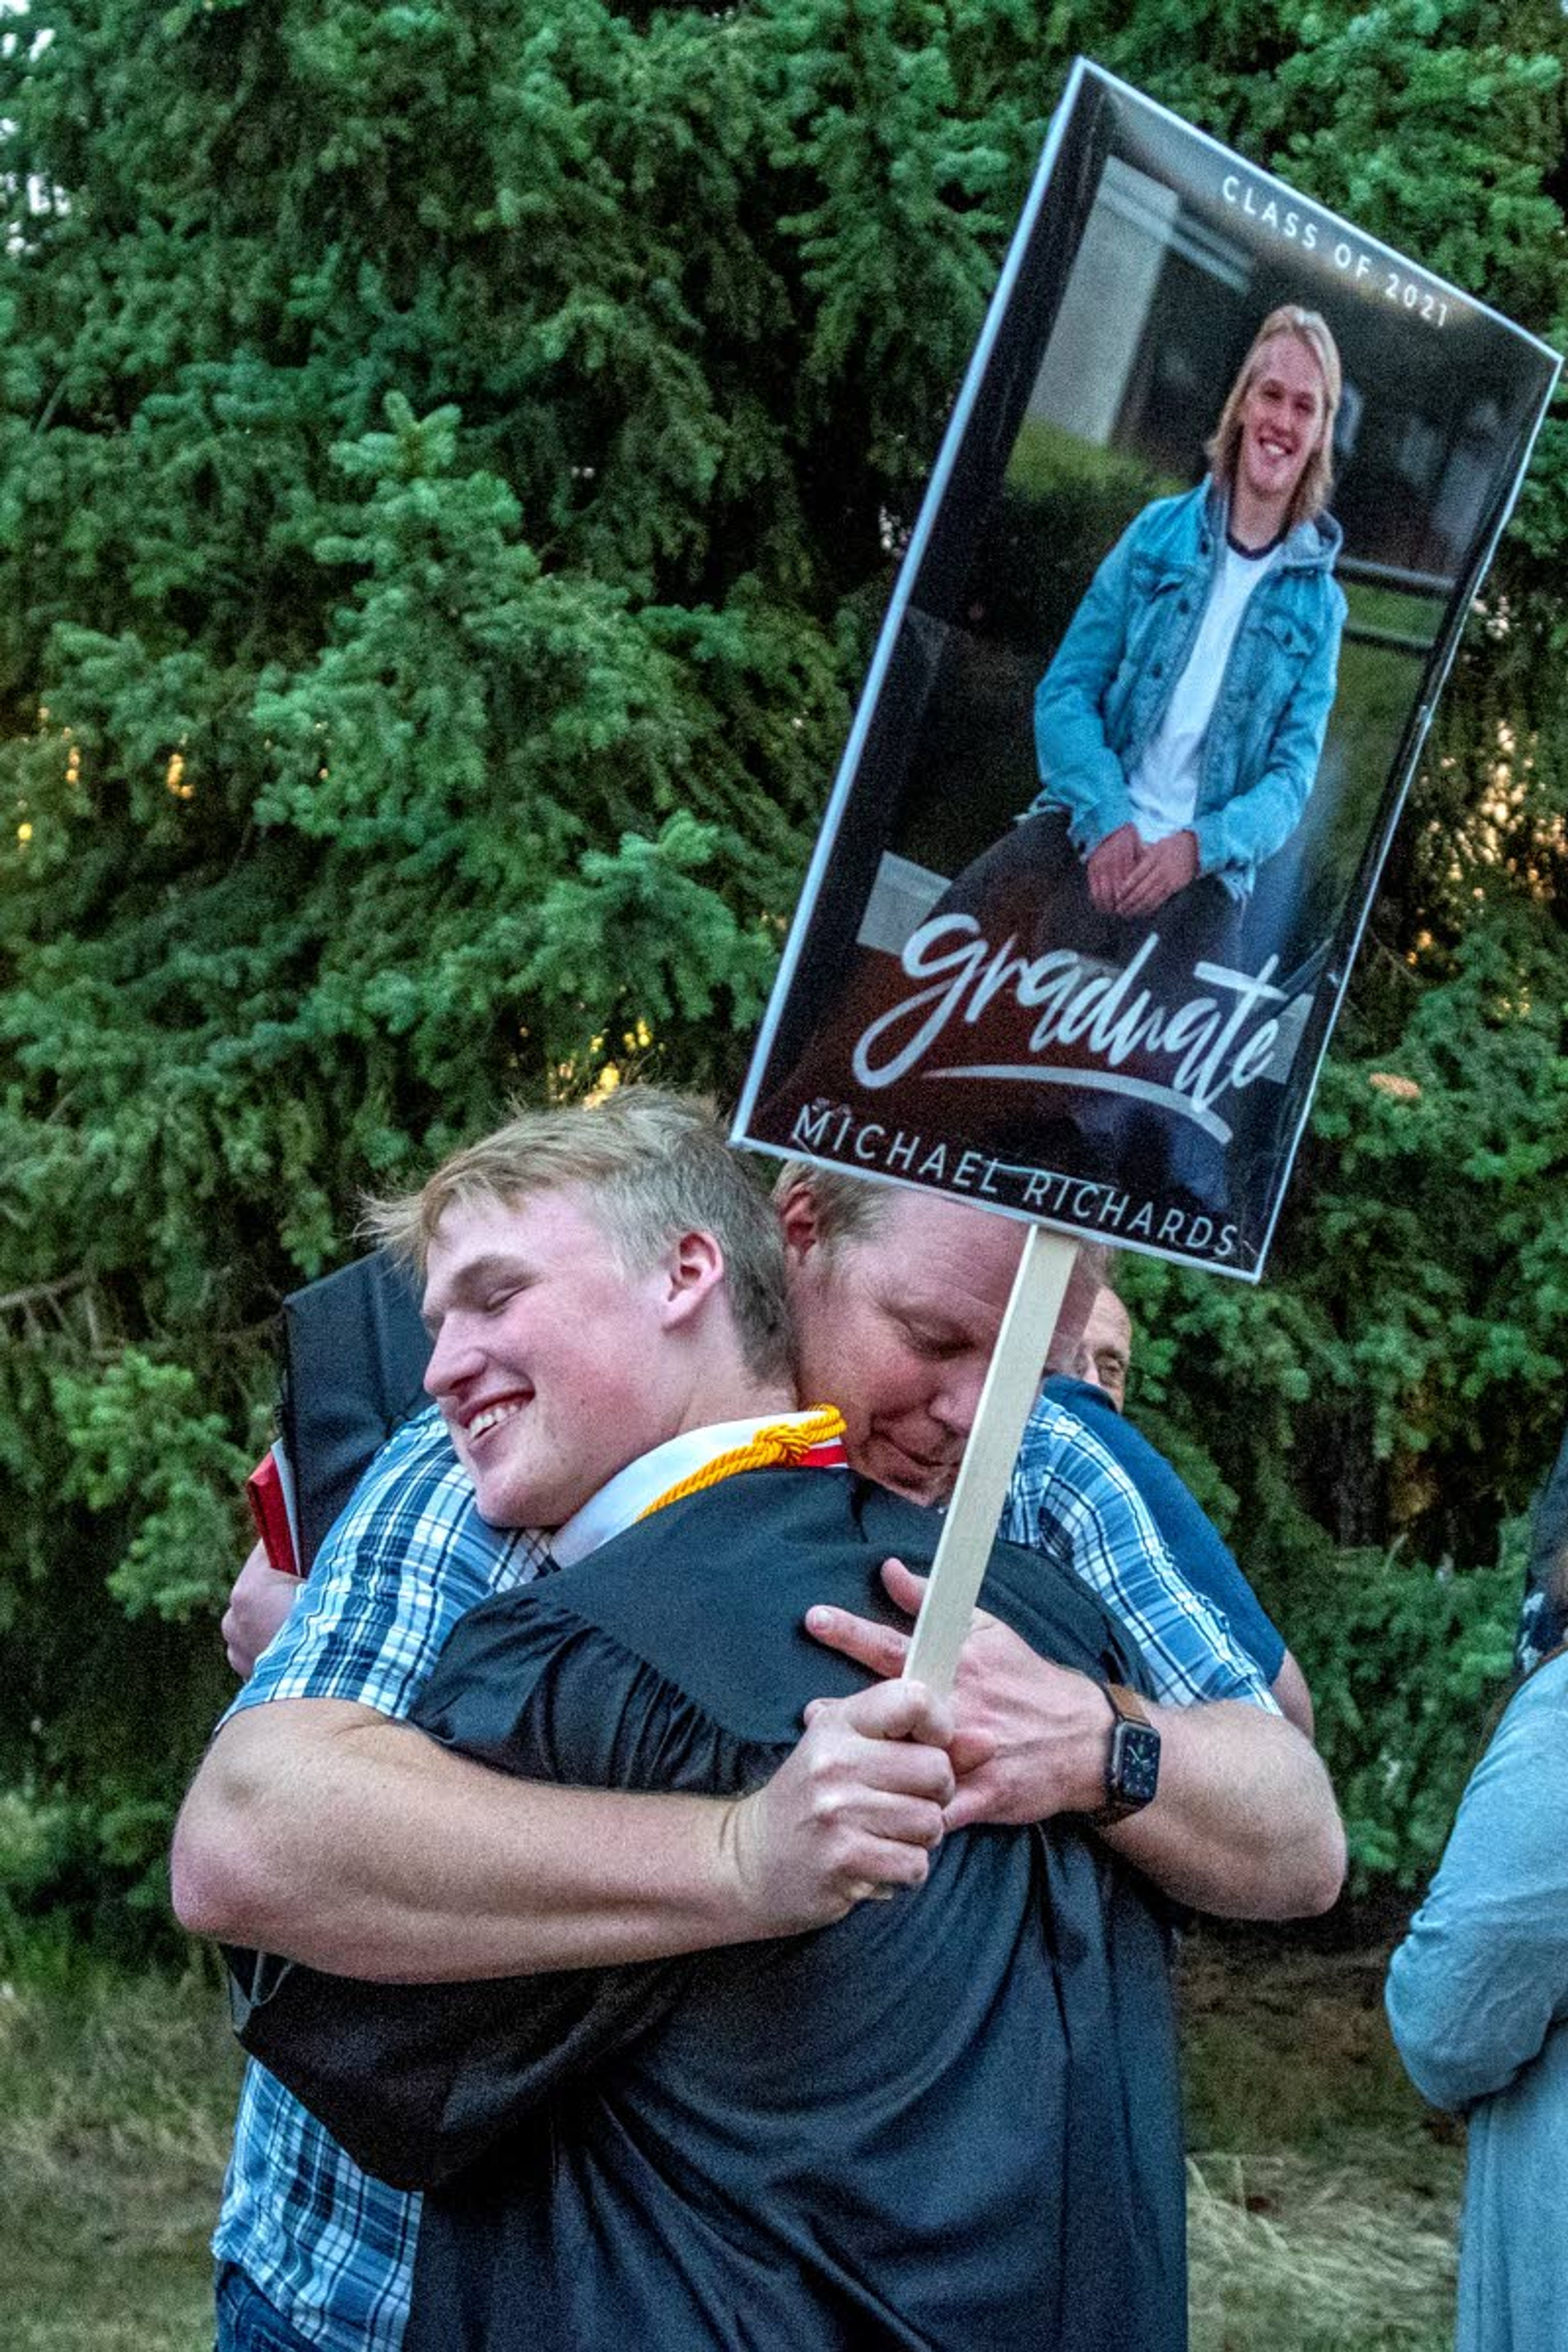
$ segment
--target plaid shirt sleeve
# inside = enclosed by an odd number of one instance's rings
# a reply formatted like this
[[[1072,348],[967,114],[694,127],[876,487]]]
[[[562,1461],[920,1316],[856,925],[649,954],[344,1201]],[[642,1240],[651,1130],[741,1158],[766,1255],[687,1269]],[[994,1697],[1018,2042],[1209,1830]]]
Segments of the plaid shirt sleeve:
[[[444,1424],[432,1408],[398,1433],[375,1458],[321,1548],[300,1600],[227,1714],[283,1698],[328,1698],[358,1702],[396,1717],[407,1714],[458,1618],[491,1593],[531,1578],[543,1549],[533,1535],[489,1528],[478,1516],[470,1479],[455,1455]]]
[[[356,1701],[397,1717],[408,1712],[458,1616],[490,1593],[532,1578],[542,1549],[532,1536],[488,1528],[437,1413],[431,1410],[409,1423],[377,1454],[323,1546],[300,1599],[229,1712],[289,1697]],[[290,2338],[324,2352],[398,2352],[408,2312],[419,2201],[363,2174],[307,2111],[255,2063],[247,2067],[215,2252],[220,2264],[233,2263],[286,2320]]]
[[[1084,1426],[1047,1399],[1041,1399],[1031,1417],[1014,1472],[1000,1531],[1008,1540],[1037,1550],[1079,1576],[1121,1620],[1146,1659],[1157,1700],[1172,1705],[1239,1698],[1279,1712],[1258,1669],[1231,1633],[1227,1621],[1179,1574],[1131,1481]]]

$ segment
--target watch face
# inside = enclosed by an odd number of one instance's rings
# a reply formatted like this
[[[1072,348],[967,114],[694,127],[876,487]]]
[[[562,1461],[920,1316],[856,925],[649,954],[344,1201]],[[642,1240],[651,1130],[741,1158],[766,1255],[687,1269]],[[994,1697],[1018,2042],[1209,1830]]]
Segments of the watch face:
[[[1115,1800],[1131,1808],[1144,1806],[1152,1800],[1157,1790],[1160,1758],[1160,1734],[1152,1726],[1123,1721],[1118,1725],[1113,1742],[1111,1779]]]

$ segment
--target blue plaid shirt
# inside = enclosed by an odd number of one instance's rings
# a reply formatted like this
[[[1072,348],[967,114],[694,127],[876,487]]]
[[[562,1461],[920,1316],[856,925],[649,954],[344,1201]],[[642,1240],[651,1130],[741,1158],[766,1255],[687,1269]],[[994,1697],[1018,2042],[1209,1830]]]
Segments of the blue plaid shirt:
[[[1083,1422],[1044,1396],[1032,1412],[1013,1474],[999,1530],[1010,1541],[1038,1551],[1077,1574],[1123,1622],[1145,1657],[1158,1702],[1178,1705],[1225,1699],[1243,1699],[1279,1712],[1259,1669],[1235,1637],[1226,1618],[1182,1578],[1129,1477]]]
[[[471,1487],[437,1416],[428,1412],[400,1432],[377,1457],[323,1548],[304,1596],[231,1710],[290,1696],[356,1700],[395,1717],[406,1714],[458,1617],[487,1595],[533,1577],[540,1549],[528,1535],[502,1536],[478,1519]],[[254,2063],[247,2073],[215,2255],[237,2266],[303,2338],[331,2352],[397,2352],[407,2315],[420,2200],[364,2175],[289,2093]],[[1259,1673],[1217,1614],[1178,1575],[1133,1487],[1104,1447],[1069,1413],[1044,1399],[1031,1416],[999,1532],[1071,1568],[1113,1609],[1145,1653],[1160,1700],[1246,1699],[1274,1707]]]
[[[230,1711],[289,1698],[348,1700],[398,1717],[408,1712],[458,1618],[487,1596],[533,1577],[541,1547],[526,1533],[500,1534],[479,1519],[471,1486],[433,1408],[405,1426],[378,1455],[323,1545],[303,1595]],[[398,2352],[407,2316],[419,2200],[365,2175],[290,2095],[254,2062],[247,2070],[214,2253],[220,2263],[233,2263],[303,2339],[330,2352]]]

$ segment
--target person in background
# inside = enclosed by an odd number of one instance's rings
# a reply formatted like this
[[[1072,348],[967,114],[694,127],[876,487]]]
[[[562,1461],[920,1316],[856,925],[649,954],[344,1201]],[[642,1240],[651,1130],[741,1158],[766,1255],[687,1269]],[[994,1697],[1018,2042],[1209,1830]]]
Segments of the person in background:
[[[1047,1360],[1051,1371],[1101,1389],[1119,1412],[1124,1412],[1131,1364],[1133,1331],[1130,1312],[1109,1279],[1099,1286],[1089,1314],[1071,1352],[1072,1361],[1059,1360],[1056,1348]],[[1068,1335],[1058,1353],[1065,1358],[1071,1335]]]
[[[1281,1711],[1310,1739],[1315,1719],[1310,1693],[1301,1669],[1211,1521],[1166,1459],[1123,1416],[1131,1355],[1132,1326],[1126,1307],[1109,1281],[1100,1287],[1079,1335],[1064,1332],[1052,1344],[1044,1394],[1070,1412],[1098,1437],[1136,1486],[1179,1570],[1226,1619],[1235,1635],[1259,1667]]]
[[[1531,1551],[1515,1648],[1515,1665],[1521,1676],[1530,1674],[1543,1657],[1568,1639],[1568,1436],[1565,1433],[1552,1469],[1537,1501],[1531,1527]]]
[[[1568,2242],[1562,2223],[1563,2186],[1568,2179],[1568,1838],[1563,1835],[1568,1772],[1568,1653],[1559,1649],[1517,1690],[1466,1790],[1435,1881],[1390,1964],[1385,2000],[1394,2040],[1412,2082],[1431,2104],[1468,2117],[1468,2162],[1460,2234],[1457,2352],[1568,2352]]]

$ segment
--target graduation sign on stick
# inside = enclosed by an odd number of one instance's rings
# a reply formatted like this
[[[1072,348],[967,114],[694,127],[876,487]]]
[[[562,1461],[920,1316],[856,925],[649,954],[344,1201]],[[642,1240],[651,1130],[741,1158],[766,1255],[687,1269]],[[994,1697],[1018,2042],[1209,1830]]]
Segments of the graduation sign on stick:
[[[1534,338],[1089,65],[1075,67],[908,547],[737,1114],[735,1139],[765,1151],[965,1199],[1050,1229],[1031,1236],[922,1615],[910,1668],[941,1685],[952,1672],[1079,1234],[1257,1281],[1262,1272],[1317,1076],[1403,798],[1460,634],[1516,494],[1561,362]]]

